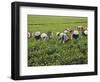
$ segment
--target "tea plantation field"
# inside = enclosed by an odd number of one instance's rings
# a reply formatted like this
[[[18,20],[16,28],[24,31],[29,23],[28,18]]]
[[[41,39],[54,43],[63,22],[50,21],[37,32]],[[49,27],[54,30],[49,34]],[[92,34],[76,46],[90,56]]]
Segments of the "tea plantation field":
[[[53,32],[53,38],[49,40],[45,41],[41,40],[36,40],[32,37],[28,39],[28,66],[43,66],[60,65],[65,65],[82,64],[87,64],[88,60],[87,61],[88,57],[87,50],[88,49],[87,44],[87,37],[80,34],[78,39],[77,40],[73,39],[74,40],[69,40],[68,42],[64,43],[64,44],[59,41],[56,36],[56,32],[63,32],[64,30],[64,29],[68,28],[72,29],[76,29],[76,27],[80,25],[84,27],[87,27],[87,17],[76,17],[60,16],[50,16],[28,15],[28,21],[27,19],[28,23],[28,32],[32,32],[35,33],[36,31],[45,32],[45,33],[49,31]]]

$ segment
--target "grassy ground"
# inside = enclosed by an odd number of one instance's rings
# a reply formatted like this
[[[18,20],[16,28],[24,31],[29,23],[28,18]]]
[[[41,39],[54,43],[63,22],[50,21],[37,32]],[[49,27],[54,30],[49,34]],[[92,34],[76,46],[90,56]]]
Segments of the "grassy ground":
[[[46,16],[32,15],[28,15],[28,30],[29,32],[33,32],[33,33],[37,31],[43,32],[47,32],[50,31],[54,33],[54,38],[47,41],[40,40],[36,41],[36,40],[32,38],[28,39],[28,66],[40,66],[57,65],[63,65],[80,64],[86,64],[88,60],[87,55],[87,37],[85,37],[81,35],[80,36],[77,40],[68,41],[67,43],[63,44],[59,42],[55,36],[56,32],[61,32],[65,30],[63,29],[69,28],[74,29],[78,26],[81,25],[85,27],[87,26],[87,17],[76,17],[54,16]]]

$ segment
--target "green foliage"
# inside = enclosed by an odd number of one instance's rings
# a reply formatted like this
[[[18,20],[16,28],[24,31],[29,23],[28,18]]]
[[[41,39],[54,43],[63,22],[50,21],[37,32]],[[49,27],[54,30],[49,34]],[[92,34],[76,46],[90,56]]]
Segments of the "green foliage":
[[[59,41],[55,36],[56,32],[61,32],[65,29],[67,28],[76,29],[73,27],[79,26],[77,25],[87,26],[87,18],[85,17],[64,17],[60,16],[62,17],[54,16],[33,16],[29,15],[28,18],[28,31],[31,32],[37,32],[35,31],[46,32],[50,31],[54,32],[54,38],[46,41],[40,40],[36,40],[32,38],[28,39],[28,66],[41,66],[58,65],[64,65],[81,64],[86,64],[88,60],[86,59],[88,59],[87,50],[88,49],[87,44],[87,37],[85,37],[81,35],[80,35],[79,39],[75,40],[75,39],[69,41],[64,44]]]

